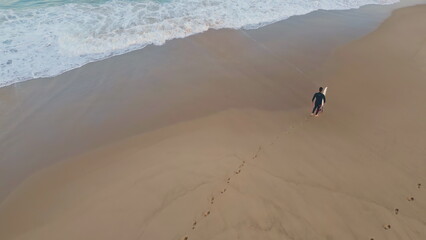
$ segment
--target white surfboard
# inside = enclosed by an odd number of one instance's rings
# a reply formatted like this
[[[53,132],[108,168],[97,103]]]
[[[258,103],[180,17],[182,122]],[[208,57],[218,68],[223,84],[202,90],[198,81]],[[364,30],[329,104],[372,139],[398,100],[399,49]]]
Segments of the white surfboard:
[[[324,96],[326,95],[328,87],[325,87],[323,92]],[[324,102],[324,101],[323,99],[321,106],[321,112],[323,112]]]

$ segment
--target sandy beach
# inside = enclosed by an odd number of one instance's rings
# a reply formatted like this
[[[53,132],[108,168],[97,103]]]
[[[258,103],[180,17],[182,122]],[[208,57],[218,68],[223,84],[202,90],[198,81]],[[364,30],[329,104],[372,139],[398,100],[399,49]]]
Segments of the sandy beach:
[[[366,6],[359,9],[340,11],[319,11],[295,17],[255,30],[214,30],[92,63],[53,78],[39,79],[0,88],[0,239],[62,240],[133,239],[324,239],[411,240],[426,239],[426,108],[421,105],[426,87],[426,5],[415,5],[426,1],[405,1],[391,6]],[[310,116],[311,98],[319,86],[328,86],[326,111],[316,118]]]

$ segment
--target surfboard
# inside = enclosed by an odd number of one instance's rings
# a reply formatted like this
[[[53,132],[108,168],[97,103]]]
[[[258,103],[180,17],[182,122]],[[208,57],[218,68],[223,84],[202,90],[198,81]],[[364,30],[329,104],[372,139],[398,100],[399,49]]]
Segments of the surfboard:
[[[321,112],[323,112],[324,108],[324,101],[323,99],[321,106]],[[328,87],[325,87],[323,93],[325,97],[327,92]]]

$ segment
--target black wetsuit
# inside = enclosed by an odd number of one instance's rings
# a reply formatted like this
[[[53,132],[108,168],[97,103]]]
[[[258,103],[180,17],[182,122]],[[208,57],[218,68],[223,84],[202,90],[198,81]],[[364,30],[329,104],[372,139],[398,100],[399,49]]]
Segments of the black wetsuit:
[[[317,115],[321,107],[323,99],[325,104],[326,100],[326,99],[324,94],[320,92],[316,92],[318,93],[315,93],[312,99],[312,101],[313,103],[315,99],[315,104],[313,109],[312,112],[313,114],[314,112],[316,116]]]

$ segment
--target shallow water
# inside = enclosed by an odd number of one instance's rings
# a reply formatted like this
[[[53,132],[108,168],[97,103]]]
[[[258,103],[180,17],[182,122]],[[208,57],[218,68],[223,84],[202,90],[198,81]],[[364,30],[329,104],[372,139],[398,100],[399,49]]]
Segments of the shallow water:
[[[346,9],[355,8],[368,4],[391,4],[397,0],[234,0],[163,0],[159,1],[145,0],[74,0],[70,1],[50,0],[2,0],[0,6],[0,87],[30,79],[53,76],[78,67],[84,64],[145,47],[150,44],[160,45],[171,39],[181,38],[210,29],[233,28],[255,28],[284,19],[294,15],[301,15],[320,9]]]

